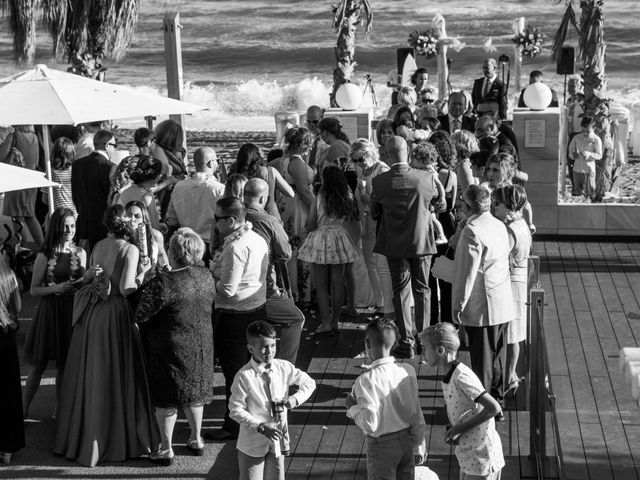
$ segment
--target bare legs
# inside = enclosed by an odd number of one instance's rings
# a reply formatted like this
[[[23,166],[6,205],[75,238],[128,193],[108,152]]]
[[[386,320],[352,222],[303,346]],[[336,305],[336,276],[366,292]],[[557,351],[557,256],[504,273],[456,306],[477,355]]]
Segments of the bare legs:
[[[334,331],[338,329],[339,321],[344,300],[345,264],[331,265],[312,264],[313,272],[316,284],[318,305],[320,316],[321,324],[316,333],[325,333]]]
[[[172,438],[175,425],[177,418],[177,408],[163,408],[155,407],[155,414],[161,435],[161,451],[172,450]],[[183,409],[191,430],[189,440],[191,441],[196,440],[201,443],[201,429],[203,414],[203,406],[187,407]]]
[[[201,429],[203,414],[203,406],[196,407],[190,407],[184,408],[184,412],[190,427],[191,432],[189,439],[190,441],[197,440],[199,443],[201,440]]]
[[[519,357],[520,349],[520,342],[516,343],[509,343],[507,347],[507,358],[506,362],[507,370],[507,374],[506,378],[507,384],[507,389],[509,389],[516,384],[519,378],[516,369]]]

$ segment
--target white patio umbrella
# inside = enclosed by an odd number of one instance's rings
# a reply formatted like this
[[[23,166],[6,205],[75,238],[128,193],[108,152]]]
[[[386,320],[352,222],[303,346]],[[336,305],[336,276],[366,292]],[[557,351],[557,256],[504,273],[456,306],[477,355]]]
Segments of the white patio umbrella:
[[[60,187],[58,183],[53,182],[46,178],[44,173],[6,164],[0,163],[0,193],[32,188],[49,187]]]
[[[15,74],[0,80],[0,125],[73,125],[95,121],[142,117],[153,115],[187,114],[208,108],[140,91],[127,87],[103,82],[48,68],[44,65],[37,65],[36,68]],[[43,128],[43,136],[47,173],[47,177],[51,180],[48,128]],[[50,206],[53,206],[52,191],[49,189]]]

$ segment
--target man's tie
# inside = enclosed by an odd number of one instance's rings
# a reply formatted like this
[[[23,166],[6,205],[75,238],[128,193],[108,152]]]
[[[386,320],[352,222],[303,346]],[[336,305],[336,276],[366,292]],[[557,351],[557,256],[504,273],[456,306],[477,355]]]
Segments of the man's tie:
[[[483,100],[486,100],[489,94],[491,85],[492,82],[488,79],[485,79],[485,85],[483,97]]]
[[[452,124],[452,129],[451,133],[453,133],[459,130],[461,130],[461,121],[456,118],[454,118]]]

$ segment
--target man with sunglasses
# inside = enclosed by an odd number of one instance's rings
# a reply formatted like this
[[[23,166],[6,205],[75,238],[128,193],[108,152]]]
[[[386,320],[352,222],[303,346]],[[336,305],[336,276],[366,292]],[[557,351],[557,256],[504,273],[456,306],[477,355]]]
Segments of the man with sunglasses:
[[[267,321],[266,308],[265,309],[267,286],[268,246],[263,237],[253,231],[252,224],[246,221],[246,208],[240,199],[233,197],[223,197],[216,202],[215,213],[216,228],[223,239],[222,253],[213,258],[211,268],[215,282],[214,305],[214,346],[225,378],[226,402],[224,422],[221,430],[202,433],[205,438],[220,440],[236,439],[239,432],[239,424],[229,417],[228,403],[235,374],[249,361],[249,354],[246,347],[246,328],[254,321]]]
[[[95,150],[87,156],[75,160],[72,165],[71,175],[72,199],[78,213],[77,224],[77,234],[80,241],[80,246],[88,247],[88,253],[96,243],[106,237],[107,230],[103,223],[103,215],[108,207],[108,200],[111,174],[117,166],[109,160],[117,147],[117,142],[112,132],[105,130],[100,130],[95,133],[93,140]]]
[[[306,120],[305,127],[316,137],[309,155],[308,163],[313,169],[317,165],[321,164],[321,161],[326,151],[329,147],[320,137],[320,129],[318,126],[320,122],[324,117],[324,110],[318,106],[312,105],[307,109],[306,116]]]

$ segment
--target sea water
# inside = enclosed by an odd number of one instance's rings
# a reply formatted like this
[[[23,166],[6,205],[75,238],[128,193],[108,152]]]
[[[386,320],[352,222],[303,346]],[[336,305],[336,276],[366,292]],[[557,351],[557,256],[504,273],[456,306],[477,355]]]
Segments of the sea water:
[[[304,111],[310,105],[327,106],[335,62],[333,50],[337,36],[331,26],[333,0],[185,0],[179,1],[141,0],[140,16],[135,37],[125,60],[118,65],[107,61],[107,81],[129,85],[166,94],[162,18],[165,12],[180,12],[185,100],[206,106],[210,109],[187,119],[188,128],[214,130],[275,130],[273,114],[278,111]],[[482,47],[489,36],[497,50],[492,56],[510,54],[513,67],[512,24],[515,17],[524,16],[527,24],[542,30],[546,36],[546,50],[534,60],[524,58],[522,70],[524,87],[529,70],[538,69],[544,72],[545,82],[556,88],[562,101],[563,76],[556,75],[549,50],[564,10],[564,1],[557,5],[551,0],[371,0],[374,17],[371,37],[366,39],[361,28],[357,32],[355,58],[357,65],[353,80],[364,85],[366,75],[371,75],[380,113],[390,105],[391,90],[386,86],[390,72],[395,71],[397,48],[405,47],[409,33],[414,30],[428,28],[434,15],[439,12],[445,17],[448,34],[459,38],[467,46],[459,52],[448,50],[452,61],[450,79],[452,88],[470,90],[474,78],[481,76],[482,60],[489,55]],[[605,40],[607,44],[607,70],[610,96],[640,115],[640,50],[637,43],[637,23],[640,18],[640,0],[605,0]],[[0,34],[0,75],[5,76],[20,70],[12,64],[11,38],[5,27]],[[66,65],[56,65],[50,58],[50,47],[46,32],[38,31],[37,62],[65,70]],[[419,57],[416,62],[431,72],[431,84],[436,82],[436,60]],[[567,44],[576,46],[578,40],[574,31],[569,33]],[[514,96],[512,71],[510,96]],[[371,103],[371,96],[368,92],[364,102]],[[577,1],[575,14],[580,15]]]

